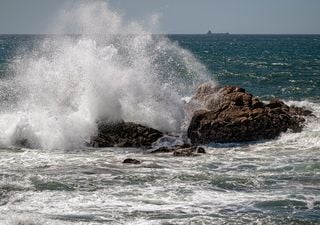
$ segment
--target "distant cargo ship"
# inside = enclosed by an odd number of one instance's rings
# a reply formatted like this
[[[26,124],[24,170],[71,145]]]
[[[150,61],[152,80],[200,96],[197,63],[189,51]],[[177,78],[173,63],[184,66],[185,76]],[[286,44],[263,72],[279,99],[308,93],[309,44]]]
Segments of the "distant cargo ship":
[[[212,33],[212,32],[210,29],[207,33],[207,35],[229,35],[229,33],[228,32],[224,33]]]

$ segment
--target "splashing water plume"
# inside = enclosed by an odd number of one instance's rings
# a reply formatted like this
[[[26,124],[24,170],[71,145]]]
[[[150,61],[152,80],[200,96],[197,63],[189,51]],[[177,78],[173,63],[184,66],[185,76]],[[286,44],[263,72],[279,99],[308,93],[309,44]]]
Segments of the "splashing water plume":
[[[2,106],[0,114],[0,146],[6,147],[19,144],[33,148],[60,149],[79,148],[96,130],[96,121],[101,119],[130,121],[147,125],[165,131],[179,131],[184,119],[183,103],[180,98],[189,94],[198,83],[209,80],[206,68],[195,59],[192,54],[160,35],[153,35],[136,22],[125,25],[118,13],[110,10],[106,2],[97,1],[88,3],[82,3],[68,8],[55,20],[53,32],[60,35],[44,37],[31,51],[17,56],[15,62],[10,65],[15,77],[1,83],[9,92],[6,104]],[[74,33],[80,35],[64,35]]]

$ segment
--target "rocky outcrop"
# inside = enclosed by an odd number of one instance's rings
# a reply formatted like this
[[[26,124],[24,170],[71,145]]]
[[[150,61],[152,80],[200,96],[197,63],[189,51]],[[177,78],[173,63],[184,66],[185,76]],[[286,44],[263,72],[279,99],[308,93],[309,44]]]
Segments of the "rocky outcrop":
[[[188,108],[193,109],[191,122],[188,128],[188,136],[194,144],[205,144],[211,142],[220,142],[218,143],[253,141],[264,139],[271,139],[277,137],[281,132],[285,132],[290,129],[294,132],[300,132],[305,121],[304,116],[311,116],[312,112],[303,108],[287,105],[283,102],[278,100],[273,100],[266,104],[261,101],[256,97],[251,94],[246,92],[243,88],[233,86],[217,87],[209,83],[205,83],[200,86],[197,92],[190,101]]]
[[[119,122],[115,122],[99,121],[98,124],[98,131],[96,136],[91,137],[90,146],[95,147],[151,147],[152,143],[156,141],[163,136],[162,132],[152,128],[130,122],[125,122],[121,121]]]

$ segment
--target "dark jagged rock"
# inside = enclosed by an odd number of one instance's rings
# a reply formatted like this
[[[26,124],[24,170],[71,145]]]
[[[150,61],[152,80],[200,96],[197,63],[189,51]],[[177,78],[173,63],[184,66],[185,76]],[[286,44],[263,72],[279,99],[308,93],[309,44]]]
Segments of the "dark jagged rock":
[[[141,164],[141,161],[140,161],[136,159],[128,158],[124,160],[123,163],[126,164]]]
[[[97,135],[92,137],[90,142],[90,146],[95,147],[147,147],[151,146],[153,142],[157,141],[159,138],[163,136],[162,132],[152,128],[130,122],[107,122],[103,121],[98,123],[98,130]]]
[[[196,148],[196,152],[199,154],[205,154],[206,152],[204,147],[197,146],[199,147]]]
[[[287,106],[284,102],[277,100],[273,100],[266,104],[260,101],[257,97],[253,97],[252,94],[248,93],[242,88],[232,86],[220,87],[216,87],[209,83],[205,83],[200,86],[197,92],[190,102],[192,107],[197,106],[198,111],[193,110],[193,115],[188,130],[188,136],[193,144],[205,144],[211,142],[218,142],[222,143],[231,142],[235,142],[254,141],[264,139],[271,139],[277,137],[281,132],[285,132],[289,129],[295,132],[300,132],[305,121],[304,116],[311,116],[312,112],[303,108],[294,106]]]

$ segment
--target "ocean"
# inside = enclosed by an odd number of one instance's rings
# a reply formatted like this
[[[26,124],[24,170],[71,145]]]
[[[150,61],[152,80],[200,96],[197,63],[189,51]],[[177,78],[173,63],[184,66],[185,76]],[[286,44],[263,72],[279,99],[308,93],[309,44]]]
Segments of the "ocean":
[[[320,35],[153,35],[146,33],[142,35],[109,36],[0,35],[0,224],[13,225],[47,225],[150,224],[284,224],[320,224]],[[207,154],[196,157],[174,157],[170,154],[149,154],[142,148],[91,148],[85,146],[85,142],[96,130],[96,119],[122,119],[144,124],[168,132],[183,133],[185,120],[182,99],[192,95],[199,83],[213,81],[218,85],[238,85],[264,100],[279,98],[287,103],[311,109],[318,118],[309,118],[301,133],[283,133],[278,139],[255,142],[222,144],[214,143],[207,145]],[[141,165],[128,165],[121,162],[129,157],[143,161]],[[28,145],[19,147],[23,140]]]

